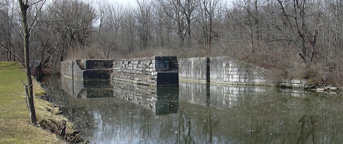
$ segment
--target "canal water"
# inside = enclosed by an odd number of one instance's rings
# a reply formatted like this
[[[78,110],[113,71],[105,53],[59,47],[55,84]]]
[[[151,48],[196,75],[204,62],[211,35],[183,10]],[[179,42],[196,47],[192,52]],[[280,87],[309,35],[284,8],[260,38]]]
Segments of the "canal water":
[[[63,79],[55,77],[43,83],[43,87],[46,89],[49,101],[58,105],[65,116],[69,118],[80,132],[82,137],[89,140],[93,143],[145,143],[149,144],[164,143],[231,143],[235,144],[240,143],[244,144],[250,143],[343,143],[343,99],[341,95],[319,94],[298,91],[284,90],[271,87],[253,87],[210,85],[195,83],[180,83],[179,88],[154,88],[118,82],[104,81],[73,82],[69,79]]]

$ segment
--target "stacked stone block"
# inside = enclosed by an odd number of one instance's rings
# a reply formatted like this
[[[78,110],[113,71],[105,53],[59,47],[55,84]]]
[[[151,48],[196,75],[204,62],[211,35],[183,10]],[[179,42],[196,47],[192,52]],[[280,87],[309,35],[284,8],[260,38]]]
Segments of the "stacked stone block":
[[[176,57],[154,56],[155,57],[150,57],[135,59],[118,60],[113,62],[113,71],[112,76],[113,80],[125,81],[136,84],[154,86],[178,86],[178,63]],[[160,81],[164,79],[169,79],[162,82]]]

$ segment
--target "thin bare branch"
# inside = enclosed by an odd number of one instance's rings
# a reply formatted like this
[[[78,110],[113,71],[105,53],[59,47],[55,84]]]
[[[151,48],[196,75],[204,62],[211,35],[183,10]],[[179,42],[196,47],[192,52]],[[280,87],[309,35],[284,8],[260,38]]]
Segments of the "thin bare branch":
[[[0,47],[4,49],[9,52],[18,59],[21,64],[25,67],[25,64],[23,60],[16,54],[4,45],[1,43],[0,42]]]
[[[31,33],[32,29],[33,28],[34,28],[37,23],[37,20],[38,16],[42,9],[46,1],[47,0],[40,0],[32,4],[37,4],[39,2],[43,1],[43,3],[41,5],[34,18],[29,29],[29,33]]]

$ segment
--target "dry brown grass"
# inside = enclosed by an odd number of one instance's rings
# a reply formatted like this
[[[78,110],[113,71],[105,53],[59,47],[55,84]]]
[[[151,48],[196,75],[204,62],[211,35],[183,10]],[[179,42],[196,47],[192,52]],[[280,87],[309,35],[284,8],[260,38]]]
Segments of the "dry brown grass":
[[[0,100],[0,143],[35,143],[39,144],[44,143],[66,143],[61,140],[56,135],[49,132],[38,127],[33,126],[29,121],[29,113],[26,106],[24,94],[24,88],[21,79],[25,80],[25,74],[22,67],[18,63],[10,62],[0,62]],[[43,89],[40,86],[38,82],[34,82],[34,92],[36,96],[34,100],[35,102],[36,110],[38,121],[40,121],[44,119],[49,120],[60,121],[67,118],[60,115],[54,115],[59,112],[57,109],[53,108],[51,103],[38,98],[37,96],[45,93]],[[72,123],[67,123],[68,130],[72,130]]]
[[[67,59],[73,60],[82,59],[105,59],[105,54],[103,50],[104,49],[99,48],[98,45],[94,44],[92,45],[86,46],[78,45],[75,47],[71,49],[67,52]]]

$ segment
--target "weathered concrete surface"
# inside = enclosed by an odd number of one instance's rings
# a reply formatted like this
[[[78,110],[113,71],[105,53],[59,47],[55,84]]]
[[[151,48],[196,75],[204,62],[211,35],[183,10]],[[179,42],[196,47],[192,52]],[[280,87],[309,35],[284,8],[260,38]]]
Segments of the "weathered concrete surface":
[[[72,61],[64,61],[60,63],[61,65],[61,75],[64,76],[72,77],[73,75]]]
[[[112,87],[114,87],[110,85],[110,75],[112,71],[112,60],[70,60],[61,62],[61,72],[62,78],[61,76],[62,87],[67,93],[78,98],[96,98],[105,96],[109,94],[113,95]],[[99,83],[92,80],[104,80]],[[110,88],[106,90],[102,90],[105,88]]]
[[[268,72],[263,69],[248,63],[243,62],[239,61],[233,60],[227,57],[211,57],[210,60],[209,70],[210,74],[210,79],[211,83],[233,84],[252,85],[272,85],[272,81],[267,78]],[[207,68],[206,57],[201,58],[191,58],[179,59],[179,76],[181,80],[196,80],[206,82],[206,74]]]
[[[153,56],[155,57],[150,57],[134,59],[128,59],[116,61],[113,62],[113,68],[112,79],[115,80],[125,81],[131,83],[143,85],[156,86],[178,86],[178,62],[176,57],[158,56]]]
[[[114,60],[86,60],[82,59],[84,60],[73,60],[65,61],[61,62],[61,75],[68,78],[73,79],[83,80],[94,79],[110,79],[110,75],[112,71],[113,61]]]
[[[195,58],[184,58],[178,59],[179,65],[179,78],[182,79],[187,79],[205,81],[206,79],[206,57],[199,57]]]

